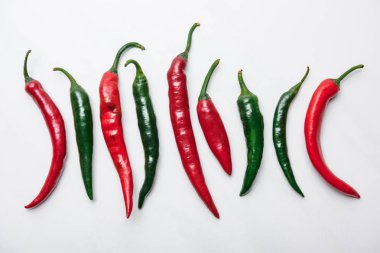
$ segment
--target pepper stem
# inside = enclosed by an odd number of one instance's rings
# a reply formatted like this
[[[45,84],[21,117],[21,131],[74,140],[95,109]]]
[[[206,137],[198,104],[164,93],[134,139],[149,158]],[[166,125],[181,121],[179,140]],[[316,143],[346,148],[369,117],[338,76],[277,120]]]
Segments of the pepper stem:
[[[238,75],[238,79],[241,90],[241,95],[243,95],[251,93],[248,88],[247,88],[243,78],[242,72],[244,71],[242,70],[243,69],[239,70]]]
[[[31,52],[31,50],[28,50],[25,57],[24,62],[23,72],[25,80],[25,84],[27,84],[33,80],[34,79],[30,77],[28,73],[27,66],[28,59],[29,55]]]
[[[127,65],[132,64],[135,66],[136,70],[136,74],[138,73],[142,73],[142,71],[141,67],[137,61],[132,59],[128,60],[124,65],[124,67],[127,67]]]
[[[69,80],[71,82],[71,86],[73,86],[78,85],[76,81],[71,74],[66,71],[66,70],[62,68],[57,67],[52,70],[54,71],[59,71],[63,73]]]
[[[206,76],[200,92],[200,94],[198,98],[198,101],[205,99],[208,99],[209,97],[207,93],[207,90],[210,79],[214,71],[218,65],[220,61],[220,59],[218,59],[214,61],[209,70]]]
[[[140,44],[136,42],[130,42],[121,47],[117,53],[112,66],[110,70],[109,71],[113,73],[117,74],[117,69],[120,59],[121,55],[129,48],[133,47],[138,48],[142,50],[145,50],[145,47]]]
[[[354,66],[349,69],[345,72],[338,78],[334,80],[336,84],[337,84],[339,88],[340,86],[340,82],[348,75],[352,72],[356,70],[356,69],[363,68],[364,68],[364,65],[363,64],[359,64],[359,65]]]
[[[192,35],[195,29],[199,26],[201,25],[198,23],[194,23],[190,30],[188,34],[188,37],[186,47],[184,52],[180,54],[183,58],[187,59],[188,58],[188,54],[191,46],[192,39]]]
[[[308,66],[306,72],[300,82],[293,87],[292,90],[296,92],[297,93],[305,80],[307,77],[309,73],[309,68]]]

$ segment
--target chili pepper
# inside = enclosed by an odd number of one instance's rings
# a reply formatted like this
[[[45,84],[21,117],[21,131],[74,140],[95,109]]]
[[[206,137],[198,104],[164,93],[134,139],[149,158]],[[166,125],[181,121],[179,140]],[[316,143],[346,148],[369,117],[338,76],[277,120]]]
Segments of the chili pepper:
[[[324,179],[333,187],[339,191],[351,197],[360,198],[359,194],[355,189],[336,176],[332,172],[325,163],[324,160],[320,144],[320,129],[324,111],[329,101],[337,94],[340,89],[340,82],[349,74],[356,69],[363,68],[363,65],[358,65],[351,68],[344,73],[337,79],[326,79],[316,89],[311,99],[307,112],[305,120],[305,129],[304,127],[306,145],[309,157],[315,168]]]
[[[289,108],[293,100],[298,93],[300,88],[307,76],[309,72],[309,67],[307,67],[307,70],[301,81],[295,85],[282,95],[280,98],[275,111],[273,122],[273,140],[276,152],[277,158],[282,169],[284,174],[292,188],[303,197],[305,197],[298,185],[294,176],[288,154],[286,135],[286,124]]]
[[[27,70],[27,62],[31,50],[29,50],[25,56],[24,65],[25,90],[33,99],[39,108],[43,116],[49,131],[53,149],[53,155],[48,175],[37,197],[29,204],[24,207],[27,208],[33,208],[37,206],[47,199],[54,189],[58,182],[62,172],[63,172],[63,166],[66,154],[66,137],[64,121],[58,108],[43,88],[40,82],[30,77]]]
[[[140,135],[143,145],[145,157],[145,179],[139,194],[138,207],[142,208],[145,199],[152,187],[154,181],[159,153],[159,145],[158,132],[156,122],[156,118],[149,93],[148,83],[146,77],[137,61],[133,60],[129,60],[125,63],[125,67],[131,63],[135,65],[136,71],[136,75],[133,84],[133,94],[135,102],[138,124]]]
[[[174,58],[168,71],[167,76],[169,88],[169,105],[171,121],[176,142],[184,169],[196,191],[205,204],[215,217],[219,218],[219,214],[206,184],[202,170],[193,131],[190,116],[186,77],[184,71],[187,63],[188,55],[190,48],[192,35],[195,28],[199,26],[199,23],[195,23],[189,31],[187,43],[185,51]]]
[[[228,137],[224,125],[218,112],[211,98],[207,93],[208,84],[211,77],[215,69],[218,65],[220,60],[218,58],[212,65],[205,78],[200,94],[198,98],[197,111],[199,121],[205,137],[208,144],[211,150],[215,156],[218,160],[225,172],[229,175],[231,175],[232,169],[232,164],[231,160],[230,147]]]
[[[94,199],[93,198],[92,177],[92,166],[93,144],[93,129],[92,112],[89,97],[87,93],[76,81],[67,71],[61,68],[55,68],[52,70],[62,72],[69,80],[71,84],[70,89],[70,96],[73,115],[74,119],[74,123],[76,135],[76,139],[79,155],[81,172],[86,192],[90,200]]]
[[[99,91],[100,95],[100,116],[103,135],[108,149],[119,176],[122,188],[124,200],[126,208],[126,215],[128,219],[132,211],[133,203],[132,199],[133,191],[133,183],[132,172],[126,147],[123,135],[123,129],[121,120],[122,116],[119,91],[118,86],[118,78],[117,69],[122,53],[129,48],[134,47],[142,50],[146,49],[143,46],[136,42],[126,43],[123,47],[121,47],[116,55],[113,65],[109,71],[105,72],[100,83]]]
[[[244,179],[242,188],[239,196],[243,196],[247,194],[251,187],[260,167],[263,153],[264,143],[264,126],[263,117],[260,111],[257,96],[250,92],[246,86],[244,82],[242,74],[242,69],[238,73],[238,78],[241,90],[240,96],[238,97],[237,104],[239,109],[240,117],[242,122],[246,141],[247,149],[247,166]]]

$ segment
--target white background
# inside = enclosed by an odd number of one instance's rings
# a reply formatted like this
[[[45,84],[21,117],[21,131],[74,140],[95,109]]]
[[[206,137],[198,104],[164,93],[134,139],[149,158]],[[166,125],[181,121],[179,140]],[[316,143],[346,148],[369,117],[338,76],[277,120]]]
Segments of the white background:
[[[50,1],[46,0],[22,1],[0,1],[0,68],[1,72],[0,127],[0,253],[33,252],[243,252],[378,252],[380,245],[380,130],[379,126],[380,58],[380,2],[375,0],[357,1],[279,1],[168,1]],[[131,41],[138,41],[148,49],[144,52],[134,49],[127,52],[122,59],[134,58],[140,62],[148,78],[157,117],[161,145],[155,185],[142,210],[137,209],[138,194],[144,178],[143,151],[138,131],[131,87],[135,69],[119,67],[125,137],[133,169],[135,206],[130,219],[126,219],[120,184],[104,142],[100,128],[98,87],[102,74],[109,69],[117,51],[123,44]],[[166,73],[173,57],[183,51],[188,30],[195,21],[202,25],[195,31],[187,71],[192,120],[205,177],[221,216],[220,221],[214,218],[195,193],[182,167],[169,120]],[[358,200],[343,196],[327,185],[311,165],[306,152],[303,134],[304,117],[311,95],[320,82],[326,78],[337,77],[348,68],[361,62],[366,66],[343,81],[341,92],[326,110],[321,138],[326,161],[335,173],[357,189],[363,198]],[[63,175],[55,191],[44,204],[33,210],[26,210],[23,206],[31,201],[40,190],[48,171],[51,154],[50,138],[41,114],[24,89],[22,70],[23,59],[27,49],[33,49],[29,63],[30,75],[40,81],[60,109],[65,120],[68,140],[68,154]],[[263,162],[250,194],[242,198],[238,196],[244,175],[246,160],[245,141],[236,103],[239,93],[237,70],[244,68],[244,77],[249,88],[258,95],[265,122],[265,146]],[[87,200],[80,173],[69,96],[69,82],[63,75],[52,71],[55,66],[66,68],[89,93],[93,109],[94,125],[94,202]],[[207,146],[196,116],[196,101],[203,79],[211,64],[218,57],[221,62],[210,83],[209,92],[223,119],[230,138],[233,162],[233,173],[230,178],[224,173]],[[310,66],[311,72],[290,110],[288,121],[288,146],[295,176],[306,197],[302,199],[289,186],[277,162],[271,138],[272,117],[279,96],[303,76],[306,66]]]

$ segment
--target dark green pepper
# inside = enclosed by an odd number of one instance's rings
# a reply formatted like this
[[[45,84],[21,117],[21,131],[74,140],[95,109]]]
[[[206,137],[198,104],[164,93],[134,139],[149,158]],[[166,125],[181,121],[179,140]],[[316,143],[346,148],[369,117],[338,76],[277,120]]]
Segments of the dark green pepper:
[[[243,196],[248,193],[257,174],[260,167],[261,162],[263,153],[264,143],[264,124],[263,117],[260,111],[258,102],[258,98],[254,94],[249,91],[244,82],[242,75],[242,70],[240,70],[238,74],[238,78],[241,90],[240,96],[238,98],[237,103],[240,115],[241,120],[243,125],[247,148],[247,166],[244,179],[242,188],[239,196]]]
[[[54,71],[59,71],[63,73],[69,79],[71,83],[70,92],[71,103],[74,119],[75,130],[76,134],[76,138],[78,149],[80,161],[81,172],[85,187],[88,196],[91,200],[93,199],[92,176],[92,167],[93,145],[93,129],[92,112],[89,98],[87,93],[75,80],[67,71],[61,68],[54,68]]]
[[[139,194],[138,208],[142,208],[145,199],[152,187],[154,181],[159,153],[159,144],[158,133],[155,114],[149,93],[149,89],[147,80],[139,64],[134,60],[129,60],[124,64],[126,66],[131,63],[135,65],[136,69],[136,76],[133,85],[133,93],[136,109],[139,130],[144,149],[145,159],[145,179]]]
[[[273,123],[273,140],[276,152],[277,157],[284,174],[292,188],[304,198],[304,195],[296,182],[288,155],[287,147],[286,134],[286,124],[288,112],[290,105],[297,94],[300,88],[307,76],[309,72],[309,67],[307,67],[307,71],[300,82],[291,88],[281,96],[277,105],[274,116]]]

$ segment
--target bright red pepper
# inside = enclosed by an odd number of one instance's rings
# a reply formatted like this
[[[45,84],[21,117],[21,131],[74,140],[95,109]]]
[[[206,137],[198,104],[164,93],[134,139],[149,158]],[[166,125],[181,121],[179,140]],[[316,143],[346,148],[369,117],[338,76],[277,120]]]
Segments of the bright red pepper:
[[[219,59],[214,62],[206,76],[205,80],[202,87],[198,100],[197,108],[197,112],[199,121],[207,142],[211,150],[221,165],[225,172],[230,176],[232,172],[232,164],[231,160],[230,147],[228,137],[224,125],[220,116],[211,98],[207,93],[207,89],[209,81],[213,72],[219,63]]]
[[[31,50],[29,50],[25,56],[24,67],[24,74],[26,86],[25,87],[26,92],[32,97],[43,115],[46,124],[48,128],[51,139],[53,150],[53,155],[48,175],[40,192],[34,200],[29,204],[24,207],[26,208],[33,208],[37,206],[47,199],[54,189],[58,182],[61,175],[66,154],[66,136],[64,122],[60,112],[50,97],[45,91],[40,83],[29,76],[27,70],[27,61]]]
[[[170,116],[175,138],[182,162],[184,168],[192,184],[200,197],[215,217],[219,218],[219,214],[206,184],[202,170],[193,131],[190,116],[186,77],[184,71],[187,62],[188,54],[191,44],[191,39],[193,31],[200,24],[196,23],[191,28],[188,35],[188,39],[186,49],[184,52],[175,57],[171,64],[170,68],[167,73],[169,89]]]
[[[305,138],[307,150],[311,161],[314,166],[323,178],[333,187],[339,191],[349,196],[356,198],[360,198],[359,194],[356,190],[336,176],[332,172],[325,163],[322,153],[319,135],[324,111],[328,103],[338,92],[340,88],[340,83],[343,78],[356,69],[365,67],[362,65],[357,65],[348,70],[337,79],[326,79],[317,88],[313,95],[308,108],[305,121]]]
[[[113,64],[109,71],[105,72],[100,83],[99,91],[100,97],[100,117],[103,134],[108,149],[119,176],[122,188],[127,217],[128,219],[132,211],[133,203],[132,197],[133,193],[133,183],[132,172],[126,147],[123,135],[122,120],[121,122],[122,115],[119,91],[118,86],[118,78],[117,69],[120,58],[123,52],[129,48],[134,47],[144,50],[143,46],[135,42],[133,42],[125,45],[118,51]]]

